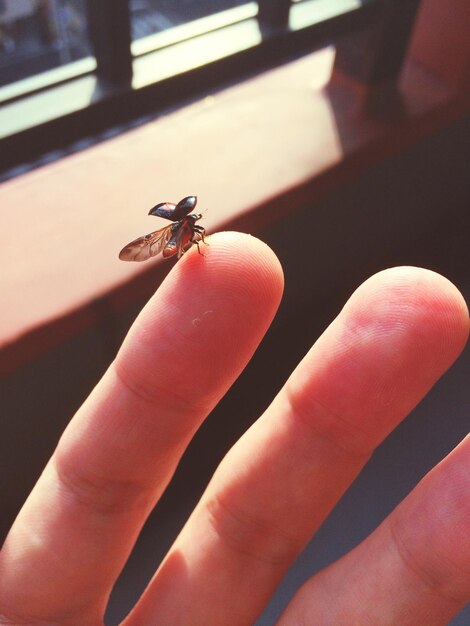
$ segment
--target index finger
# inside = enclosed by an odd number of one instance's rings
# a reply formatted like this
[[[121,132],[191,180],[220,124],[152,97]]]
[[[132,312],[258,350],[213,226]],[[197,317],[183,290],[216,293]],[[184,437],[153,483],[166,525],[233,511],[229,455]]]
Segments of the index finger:
[[[111,588],[129,554],[140,528],[169,480],[185,447],[201,422],[243,369],[270,324],[280,300],[283,281],[279,263],[268,247],[250,236],[234,233],[222,233],[212,237],[204,258],[193,249],[177,264],[138,318],[113,364],[66,430],[52,458],[10,532],[0,555],[0,615],[7,615],[16,623],[42,620],[64,624],[100,623]]]

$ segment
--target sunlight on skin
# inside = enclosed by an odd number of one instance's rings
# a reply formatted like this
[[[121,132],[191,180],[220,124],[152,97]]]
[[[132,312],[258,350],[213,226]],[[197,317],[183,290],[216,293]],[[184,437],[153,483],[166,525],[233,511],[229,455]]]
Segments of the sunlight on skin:
[[[134,324],[113,364],[68,426],[52,458],[17,519],[0,555],[0,615],[9,615],[11,623],[99,626],[112,588],[151,509],[162,494],[194,432],[244,368],[273,319],[282,294],[283,273],[274,254],[255,238],[233,232],[212,235],[204,257],[193,247],[175,266]],[[468,312],[458,290],[441,276],[419,268],[398,268],[377,274],[361,286],[301,362],[265,413],[232,448],[220,465],[206,491],[125,626],[192,626],[253,624],[294,559],[325,518],[377,446],[424,395],[461,352],[468,335]],[[430,473],[382,526],[357,548],[303,587],[282,619],[283,624],[303,622],[339,626],[365,622],[363,606],[375,602],[377,625],[392,624],[378,617],[398,614],[400,626],[442,625],[470,593],[464,572],[470,570],[469,444],[468,440]],[[436,582],[439,593],[430,595],[426,575]],[[411,623],[401,616],[417,614],[421,621]],[[418,577],[408,564],[419,564]],[[441,621],[420,619],[435,614]]]

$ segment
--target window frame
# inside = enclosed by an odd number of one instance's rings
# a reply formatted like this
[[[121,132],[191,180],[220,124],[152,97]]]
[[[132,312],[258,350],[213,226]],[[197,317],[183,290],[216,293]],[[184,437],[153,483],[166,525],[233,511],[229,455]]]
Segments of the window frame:
[[[363,33],[380,30],[374,41],[374,51],[367,52],[375,67],[371,77],[364,74],[361,60],[346,70],[362,80],[374,82],[381,79],[389,47],[393,45],[393,33],[400,32],[400,44],[395,51],[395,63],[387,79],[397,75],[406,50],[413,20],[405,25],[396,19],[403,4],[413,2],[413,19],[420,1],[417,0],[356,0],[337,0],[338,11],[319,21],[305,19],[291,20],[293,13],[325,4],[324,0],[258,0],[257,12],[201,32],[196,32],[178,41],[167,41],[156,47],[134,56],[132,52],[140,47],[131,41],[131,20],[129,0],[87,0],[90,37],[95,54],[94,59],[83,60],[26,81],[31,84],[6,87],[0,90],[0,103],[5,90],[10,89],[10,96],[3,100],[3,118],[0,122],[0,171],[15,172],[14,168],[26,162],[31,165],[44,154],[63,149],[88,137],[94,141],[107,136],[109,129],[124,126],[139,118],[156,115],[200,97],[209,92],[312,51],[332,42],[353,37],[364,37]],[[216,32],[224,34],[235,25],[241,30],[247,28],[253,37],[253,20],[257,23],[258,37],[247,47],[242,40],[227,54],[188,66],[164,76],[139,70],[146,64],[158,69],[164,54],[171,48],[173,52],[189,44],[210,47],[210,39]],[[393,24],[393,32],[383,26]]]

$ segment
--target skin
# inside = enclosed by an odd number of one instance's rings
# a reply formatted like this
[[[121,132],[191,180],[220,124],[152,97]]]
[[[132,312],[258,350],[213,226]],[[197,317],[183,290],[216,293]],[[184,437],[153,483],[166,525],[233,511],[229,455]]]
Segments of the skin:
[[[283,289],[282,270],[273,252],[257,239],[237,233],[222,233],[212,236],[202,258],[194,246],[174,268],[135,322],[117,357],[65,431],[54,454],[16,520],[0,554],[0,625],[101,626],[107,599],[146,518],[164,490],[194,432],[246,365],[274,317]],[[297,555],[368,460],[374,449],[420,400],[457,357],[467,341],[469,326],[468,312],[460,292],[443,276],[418,268],[396,268],[376,274],[359,287],[336,318],[297,367],[269,408],[225,456],[202,498],[134,610],[124,622],[124,626],[252,625]],[[470,599],[470,437],[437,465],[361,545],[302,585],[278,623],[322,626],[445,625]]]

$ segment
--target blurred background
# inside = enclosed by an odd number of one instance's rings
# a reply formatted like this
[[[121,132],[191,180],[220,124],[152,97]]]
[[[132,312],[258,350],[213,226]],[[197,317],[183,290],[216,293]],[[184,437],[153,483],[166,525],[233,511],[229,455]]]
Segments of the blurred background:
[[[85,0],[1,0],[0,5],[0,68],[1,86],[84,58],[92,55],[92,47],[88,30],[87,4]],[[244,0],[183,0],[176,2],[169,0],[130,0],[129,5],[131,24],[131,37],[133,41],[158,33],[231,8],[247,4]]]
[[[0,198],[3,242],[0,365],[1,537],[5,534],[66,425],[113,358],[132,321],[171,266],[161,262],[125,270],[115,258],[119,243],[131,238],[137,214],[145,217],[148,205],[196,192],[209,208],[206,227],[240,228],[265,240],[281,259],[286,278],[286,294],[271,329],[244,373],[195,436],[165,496],[150,517],[111,598],[106,624],[116,625],[133,605],[198,499],[221,457],[267,406],[294,367],[360,283],[376,271],[405,263],[437,270],[454,282],[469,300],[470,100],[470,14],[467,2],[355,0],[197,1],[185,0],[0,0]],[[272,625],[293,593],[305,579],[352,548],[372,531],[431,467],[439,461],[469,432],[470,364],[468,349],[409,417],[384,442],[288,574],[256,626]],[[328,46],[333,60],[325,80],[309,73],[324,53]],[[26,237],[28,255],[8,253],[12,231]],[[455,626],[470,624],[469,607],[451,622]],[[138,173],[129,181],[121,177],[126,168]],[[327,125],[316,102],[328,110]],[[201,141],[186,145],[193,134]]]

